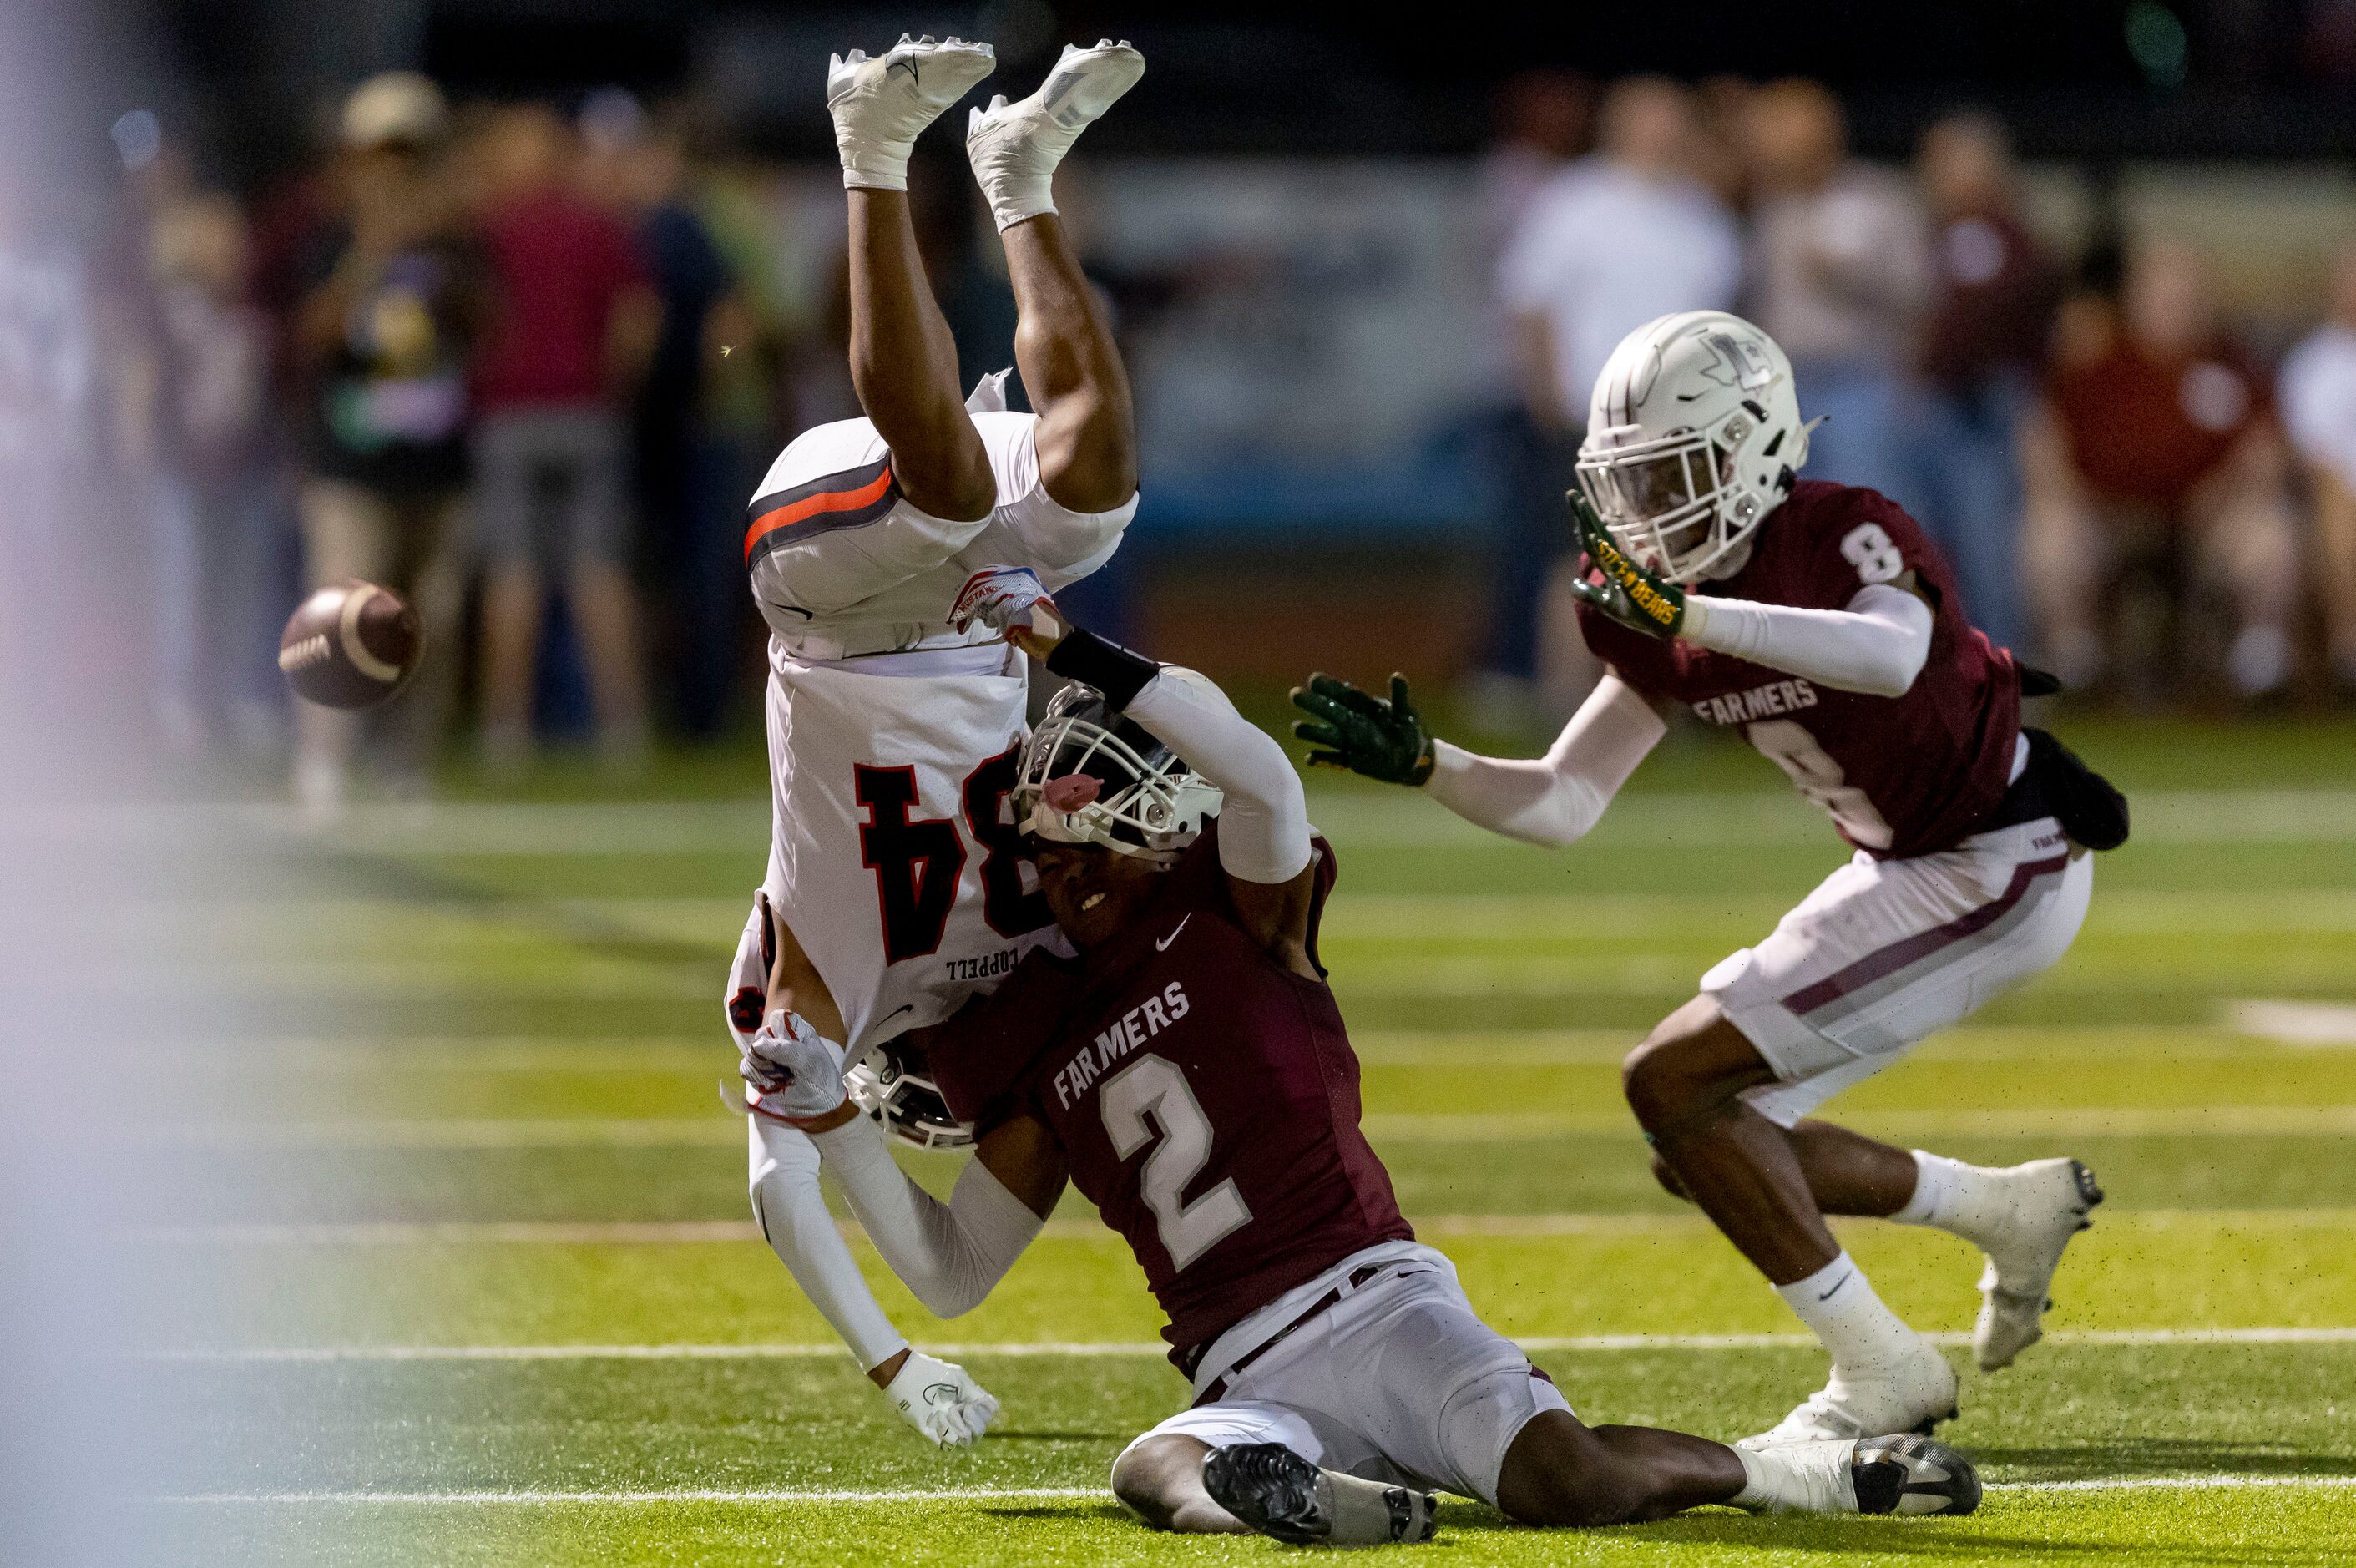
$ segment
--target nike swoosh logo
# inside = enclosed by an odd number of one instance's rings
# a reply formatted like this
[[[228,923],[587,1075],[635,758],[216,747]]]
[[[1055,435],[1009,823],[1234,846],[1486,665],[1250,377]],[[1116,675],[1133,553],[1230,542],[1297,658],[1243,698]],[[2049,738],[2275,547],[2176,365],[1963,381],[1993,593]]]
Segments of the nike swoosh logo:
[[[1832,1287],[1819,1295],[1816,1299],[1820,1302],[1827,1301],[1855,1277],[1854,1273],[1848,1276],[1845,1276]]]
[[[1183,917],[1177,927],[1173,929],[1167,937],[1157,940],[1155,945],[1158,951],[1166,951],[1191,918],[1191,913]]]
[[[879,1023],[887,1023],[900,1015],[913,1010],[913,1004],[903,1004],[884,1017]]]

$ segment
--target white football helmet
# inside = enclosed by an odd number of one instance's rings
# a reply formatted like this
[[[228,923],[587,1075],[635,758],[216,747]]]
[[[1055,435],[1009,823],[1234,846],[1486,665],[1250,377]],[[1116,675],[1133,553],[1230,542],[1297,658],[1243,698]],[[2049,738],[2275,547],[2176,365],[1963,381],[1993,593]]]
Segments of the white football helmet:
[[[1758,327],[1723,311],[1690,311],[1665,316],[1628,334],[1616,348],[1597,381],[1577,465],[1578,478],[1599,518],[1630,556],[1678,584],[1732,575],[1747,558],[1746,542],[1763,519],[1789,494],[1806,456],[1813,423],[1800,419],[1792,367],[1783,349]]]
[[[849,1099],[862,1112],[878,1122],[888,1134],[919,1149],[961,1148],[973,1143],[973,1128],[955,1119],[921,1055],[912,1053],[901,1039],[896,1038],[871,1045],[845,1072],[845,1090]]]
[[[1076,682],[1056,694],[1027,743],[1013,797],[1017,822],[1031,834],[1052,843],[1100,844],[1122,854],[1167,862],[1198,837],[1205,818],[1216,815],[1224,795],[1150,733],[1111,710],[1101,692]]]

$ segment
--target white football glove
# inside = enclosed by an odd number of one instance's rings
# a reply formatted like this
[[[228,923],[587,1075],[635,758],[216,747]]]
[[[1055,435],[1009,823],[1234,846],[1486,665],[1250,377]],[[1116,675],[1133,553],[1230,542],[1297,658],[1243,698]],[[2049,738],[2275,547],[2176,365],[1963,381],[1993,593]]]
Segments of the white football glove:
[[[955,598],[948,619],[955,629],[964,633],[976,619],[1001,634],[1015,628],[1042,630],[1052,636],[1061,634],[1054,618],[1055,605],[1033,568],[994,564],[981,569],[969,578]],[[1043,615],[1049,618],[1046,627],[1038,625]]]
[[[1000,1411],[999,1402],[980,1387],[962,1368],[911,1349],[905,1363],[884,1392],[897,1412],[927,1438],[942,1446],[968,1446],[982,1434]]]
[[[841,1046],[821,1036],[807,1020],[783,1007],[770,1013],[762,1028],[743,1046],[739,1071],[766,1112],[784,1119],[798,1121],[825,1116],[844,1103],[845,1053]]]

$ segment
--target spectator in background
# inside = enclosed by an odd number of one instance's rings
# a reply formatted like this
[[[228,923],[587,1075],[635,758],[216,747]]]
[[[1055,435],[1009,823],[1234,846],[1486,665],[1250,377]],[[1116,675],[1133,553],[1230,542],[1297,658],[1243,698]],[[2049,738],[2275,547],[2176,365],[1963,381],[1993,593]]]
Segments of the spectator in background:
[[[423,792],[455,680],[464,584],[460,509],[466,475],[467,367],[482,334],[487,306],[480,254],[465,234],[443,165],[447,110],[432,81],[397,71],[373,79],[350,94],[342,114],[344,215],[323,225],[306,245],[294,338],[305,392],[304,475],[299,503],[308,583],[315,586],[357,577],[381,584],[409,597],[424,624],[425,656],[410,692],[383,712],[388,781],[398,793]],[[296,792],[314,815],[330,814],[343,804],[366,715],[298,703]]]
[[[272,435],[271,378],[272,328],[266,314],[247,300],[247,233],[241,211],[229,196],[216,191],[191,191],[164,207],[154,222],[151,256],[160,330],[176,372],[163,389],[158,415],[164,457],[187,514],[194,558],[186,618],[187,688],[193,720],[209,737],[224,732],[247,755],[258,754],[277,739],[284,701],[274,665],[278,623],[287,607],[280,602],[278,566],[283,514]]]
[[[2026,441],[2029,490],[2028,558],[2047,661],[2068,687],[2090,685],[2109,667],[2130,698],[2157,701],[2189,643],[2187,602],[2203,588],[2219,587],[2232,599],[2234,628],[2223,664],[2233,689],[2246,698],[2278,691],[2291,673],[2288,626],[2297,594],[2297,545],[2285,495],[2286,453],[2271,417],[2265,379],[2222,335],[2212,285],[2202,257],[2180,242],[2143,244],[2128,261],[2117,329],[2059,362],[2045,390],[2045,409]]]
[[[1526,396],[1543,424],[1574,438],[1584,427],[1593,383],[1618,341],[1635,327],[1677,310],[1730,307],[1740,277],[1740,242],[1730,213],[1689,172],[1696,131],[1687,91],[1662,78],[1632,78],[1612,86],[1601,107],[1599,151],[1565,169],[1536,195],[1500,265],[1500,293],[1517,316]]]
[[[574,189],[576,149],[570,125],[544,104],[504,107],[490,119],[479,153],[479,229],[496,284],[498,311],[476,371],[474,528],[485,568],[481,745],[487,765],[504,773],[521,769],[531,754],[531,703],[546,582],[562,576],[590,685],[600,759],[624,772],[642,763],[647,736],[636,604],[627,572],[631,548],[626,410],[659,334],[660,310],[630,232]]]
[[[1843,112],[1828,91],[1815,81],[1793,80],[1768,84],[1750,99],[1745,129],[1754,201],[1751,317],[1783,347],[1793,361],[1804,413],[1826,421],[1814,433],[1809,452],[1809,476],[1876,489],[1910,507],[1918,503],[1908,479],[1907,377],[1930,285],[1930,266],[1922,216],[1906,185],[1896,177],[1847,158]]]
[[[1921,142],[1916,168],[1934,221],[1934,280],[1922,339],[1921,461],[1915,510],[1954,565],[1974,623],[2000,646],[2019,647],[2025,632],[2019,559],[2020,488],[2017,430],[2035,393],[2061,294],[2060,270],[2018,219],[2010,148],[2001,126],[1986,115],[1965,113],[1933,124]]]
[[[1501,86],[1494,102],[1495,138],[1480,161],[1477,177],[1482,226],[1479,258],[1493,286],[1481,378],[1490,393],[1473,415],[1478,466],[1490,478],[1495,556],[1488,614],[1488,640],[1464,694],[1470,722],[1482,730],[1512,731],[1529,719],[1538,670],[1537,629],[1545,565],[1560,548],[1561,526],[1557,511],[1567,474],[1559,433],[1541,429],[1527,396],[1518,314],[1499,287],[1499,265],[1538,196],[1588,141],[1594,91],[1585,78],[1558,70],[1524,71]]]
[[[2278,394],[2289,439],[2306,470],[2315,523],[2317,561],[2328,634],[2332,679],[2342,697],[2356,697],[2356,245],[2340,250],[2332,270],[2327,320],[2287,356],[2278,377]]]
[[[677,125],[651,124],[642,115],[620,127],[613,186],[634,229],[661,307],[660,329],[633,409],[635,492],[643,540],[639,559],[658,596],[657,637],[672,673],[672,695],[680,729],[691,738],[712,739],[720,730],[749,597],[744,591],[741,502],[728,453],[712,430],[707,401],[709,371],[727,345],[719,333],[740,317],[725,308],[734,288],[731,271],[690,199],[687,148]]]
[[[1645,322],[1679,310],[1730,307],[1740,281],[1742,252],[1730,213],[1691,173],[1697,133],[1687,91],[1661,78],[1640,77],[1615,83],[1601,102],[1599,150],[1566,167],[1535,195],[1499,265],[1499,295],[1515,317],[1525,398],[1553,460],[1539,508],[1503,564],[1514,588],[1500,596],[1499,626],[1516,637],[1536,615],[1549,568],[1570,546],[1563,500],[1595,381],[1620,338]]]

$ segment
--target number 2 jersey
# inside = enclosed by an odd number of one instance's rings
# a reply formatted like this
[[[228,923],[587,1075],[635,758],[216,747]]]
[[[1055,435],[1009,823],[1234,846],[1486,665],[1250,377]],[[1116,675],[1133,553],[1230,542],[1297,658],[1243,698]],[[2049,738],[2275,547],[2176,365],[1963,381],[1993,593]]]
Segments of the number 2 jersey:
[[[931,1071],[953,1111],[983,1131],[1024,1114],[1047,1123],[1066,1153],[1072,1182],[1129,1242],[1170,1323],[1164,1332],[1182,1371],[1225,1328],[1353,1253],[1383,1241],[1413,1240],[1385,1170],[1360,1130],[1360,1070],[1330,987],[1284,968],[1239,926],[1217,858],[1215,824],[1183,854],[1137,922],[1109,945],[1082,958],[1060,955],[1061,942],[1030,951],[1003,986],[960,1015],[931,1041]],[[1332,849],[1318,840],[1309,951],[1335,875]]]
[[[1647,697],[1684,703],[1705,724],[1735,728],[1786,772],[1804,794],[1827,811],[1844,839],[1879,857],[1906,858],[1951,847],[1987,820],[2005,793],[2013,766],[2020,717],[2020,672],[2011,655],[1970,625],[1949,565],[1905,510],[1875,490],[1803,480],[1756,532],[1751,558],[1734,577],[1706,587],[1712,596],[1783,606],[1838,611],[1868,584],[1897,582],[1908,573],[1934,614],[1927,661],[1908,691],[1895,699],[1835,690],[1763,665],[1636,631],[1582,606],[1579,617],[1587,645],[1633,688]]]

